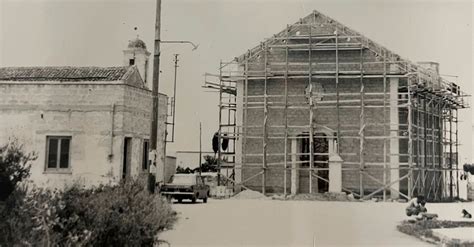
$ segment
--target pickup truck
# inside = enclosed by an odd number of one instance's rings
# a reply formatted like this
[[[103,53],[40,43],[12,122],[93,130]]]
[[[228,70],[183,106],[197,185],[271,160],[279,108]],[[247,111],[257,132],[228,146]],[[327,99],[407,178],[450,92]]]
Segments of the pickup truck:
[[[176,174],[171,177],[170,183],[167,183],[161,186],[160,192],[162,196],[164,196],[170,200],[173,198],[177,200],[181,203],[183,199],[190,199],[194,204],[197,199],[202,199],[205,204],[209,196],[210,187],[204,183],[203,177],[197,174]]]

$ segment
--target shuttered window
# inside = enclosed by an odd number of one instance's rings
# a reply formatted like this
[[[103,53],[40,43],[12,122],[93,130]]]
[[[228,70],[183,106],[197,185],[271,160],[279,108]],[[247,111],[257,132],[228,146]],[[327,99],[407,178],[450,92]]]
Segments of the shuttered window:
[[[70,150],[71,136],[47,136],[47,143],[46,158],[47,170],[55,170],[55,169],[59,170],[70,169]]]

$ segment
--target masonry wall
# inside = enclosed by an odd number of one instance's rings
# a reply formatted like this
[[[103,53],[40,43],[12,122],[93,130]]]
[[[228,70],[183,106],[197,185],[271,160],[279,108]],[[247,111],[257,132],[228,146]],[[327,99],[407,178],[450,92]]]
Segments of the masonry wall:
[[[152,99],[150,91],[139,88],[131,87],[127,87],[125,91],[124,100],[126,107],[123,112],[124,116],[124,120],[123,136],[128,137],[132,137],[132,145],[133,153],[141,154],[144,140],[150,140],[150,120],[152,116]],[[167,110],[167,95],[159,94],[159,111],[157,145],[158,155],[157,159],[156,176],[157,181],[163,181],[163,174],[166,173],[165,162],[165,151],[166,126],[165,126]],[[133,166],[132,175],[146,172],[142,170],[142,155],[136,155],[132,157],[132,164],[139,164]]]
[[[56,187],[60,188],[65,185],[77,182],[87,186],[119,181],[121,176],[123,160],[123,144],[125,136],[133,137],[132,142],[133,147],[132,158],[132,175],[137,174],[141,165],[142,149],[140,143],[149,129],[149,124],[144,123],[146,109],[151,109],[151,99],[149,91],[132,87],[119,82],[82,82],[78,83],[56,82],[0,82],[0,144],[6,144],[9,139],[17,138],[27,151],[36,151],[38,158],[32,165],[30,180],[39,186]],[[66,171],[53,172],[46,170],[46,142],[47,136],[71,136],[70,153],[70,169]],[[161,96],[160,101],[166,101],[166,97]]]
[[[339,148],[341,157],[344,161],[343,169],[356,169],[342,172],[342,187],[359,192],[360,143],[359,134],[361,109],[360,100],[361,82],[359,78],[353,79],[346,79],[340,78],[338,88],[340,95],[340,100],[353,100],[353,102],[341,102],[339,113],[340,129],[340,139]],[[274,65],[286,61],[283,51],[271,50],[267,56],[267,70],[270,75],[267,81],[268,109],[267,130],[268,136],[284,136],[284,129],[271,126],[285,126],[284,110],[271,106],[284,103],[284,97],[277,97],[284,95],[285,85],[283,79],[273,79],[271,74],[285,69]],[[374,99],[383,97],[383,95],[369,95],[373,93],[383,93],[383,78],[364,78],[365,106],[364,112],[365,132],[366,137],[383,135],[382,123],[389,124],[389,79],[386,83],[387,101],[385,111],[385,122],[383,108],[374,106],[384,104]],[[324,94],[328,94],[314,108],[314,124],[330,128],[334,131],[338,131],[336,103],[336,82],[334,78],[312,79],[312,83],[318,83],[322,86]],[[289,79],[288,83],[289,105],[288,115],[288,126],[309,126],[309,106],[307,98],[303,95],[310,79],[303,79]],[[264,80],[251,80],[248,84],[248,96],[262,96],[248,98],[249,104],[247,125],[260,127],[248,128],[247,136],[262,136],[262,129],[264,113],[263,107],[258,109],[250,109],[256,106],[264,106],[254,102],[263,102],[264,86]],[[368,173],[377,179],[383,182],[383,170],[369,169],[373,167],[383,168],[383,139],[365,139],[363,157]],[[242,181],[261,171],[262,158],[257,154],[262,154],[263,146],[263,139],[247,138],[243,147],[242,152],[249,155],[244,159],[246,164],[242,172]],[[335,70],[335,51],[313,51],[312,57],[314,73]],[[283,164],[269,165],[266,174],[266,192],[283,192]],[[284,162],[284,156],[279,154],[284,153],[284,139],[267,139],[268,163]],[[288,62],[292,64],[290,70],[297,71],[308,71],[308,65],[303,64],[309,60],[307,51],[289,52]],[[339,63],[353,63],[354,70],[358,68],[361,55],[359,51],[339,51]],[[369,51],[365,51],[362,55],[366,72],[383,70],[380,64],[370,63],[378,61]],[[364,190],[366,194],[382,186],[375,181],[364,175],[363,182]],[[262,176],[258,176],[245,183],[246,186],[256,190],[261,190]],[[260,55],[249,67],[250,71],[263,71],[263,64],[264,56]],[[289,133],[290,138],[308,131],[309,128],[290,128]],[[288,170],[286,188],[290,191],[290,183],[291,171]],[[390,146],[387,142],[387,152],[386,161],[388,166]],[[308,107],[304,109],[292,109],[291,106]],[[290,143],[286,152],[291,153]],[[291,167],[291,158],[289,154],[288,163]],[[300,175],[304,177],[307,172],[302,171]],[[385,178],[390,179],[389,170]],[[308,186],[300,181],[300,186]],[[242,91],[237,95],[244,95]],[[242,111],[239,116],[243,118]],[[243,85],[237,88],[243,89]],[[386,135],[388,137],[388,126]]]

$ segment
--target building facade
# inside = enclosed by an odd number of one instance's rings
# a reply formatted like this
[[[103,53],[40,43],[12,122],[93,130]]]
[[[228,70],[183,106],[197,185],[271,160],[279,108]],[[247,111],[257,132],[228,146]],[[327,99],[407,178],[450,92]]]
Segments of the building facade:
[[[124,52],[124,66],[112,67],[14,67],[0,68],[0,144],[6,144],[9,140],[16,139],[28,151],[36,152],[38,158],[33,162],[30,179],[35,185],[60,188],[70,184],[77,183],[88,186],[103,183],[115,183],[127,177],[136,176],[147,171],[149,151],[150,121],[152,110],[152,95],[144,80],[148,65],[149,54],[143,41],[137,39],[130,42],[128,47]],[[156,173],[158,182],[163,179],[163,166],[165,158],[165,144],[167,104],[167,95],[159,94],[159,100],[158,147],[157,166]]]
[[[309,15],[253,48],[232,62],[223,64],[216,82],[208,83],[208,87],[213,87],[221,90],[219,106],[220,138],[233,140],[228,151],[220,150],[219,155],[225,165],[234,169],[235,185],[268,193],[308,193],[339,192],[351,193],[360,198],[379,196],[385,198],[410,198],[414,195],[422,194],[433,200],[456,197],[458,188],[458,160],[453,154],[457,153],[457,110],[466,107],[459,86],[442,78],[439,74],[438,64],[433,62],[413,63],[321,13],[315,11]]]

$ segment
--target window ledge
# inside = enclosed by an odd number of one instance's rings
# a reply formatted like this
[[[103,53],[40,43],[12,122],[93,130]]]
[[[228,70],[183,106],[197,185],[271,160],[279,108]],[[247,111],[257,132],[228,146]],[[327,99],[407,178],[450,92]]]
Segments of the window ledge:
[[[48,169],[44,171],[43,174],[59,174],[72,175],[72,171],[69,169],[60,170],[56,169]]]

